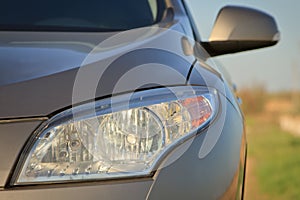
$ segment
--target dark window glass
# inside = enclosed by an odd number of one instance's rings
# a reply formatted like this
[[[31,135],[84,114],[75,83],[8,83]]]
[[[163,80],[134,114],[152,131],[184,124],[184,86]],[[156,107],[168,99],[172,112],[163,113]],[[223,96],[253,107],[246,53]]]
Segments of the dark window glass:
[[[123,30],[150,25],[159,20],[160,12],[162,12],[162,0],[45,0],[2,0],[0,8],[0,29],[5,30],[85,30],[106,31]]]

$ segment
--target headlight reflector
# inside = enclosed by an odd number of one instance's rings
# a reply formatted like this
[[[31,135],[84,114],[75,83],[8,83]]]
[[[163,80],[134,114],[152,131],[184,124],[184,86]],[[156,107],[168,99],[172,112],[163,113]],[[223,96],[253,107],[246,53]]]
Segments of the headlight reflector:
[[[182,86],[169,88],[157,89],[139,92],[129,95],[122,95],[72,108],[53,117],[38,129],[35,136],[25,150],[26,157],[19,164],[20,171],[16,175],[15,185],[32,184],[78,180],[93,180],[128,177],[147,176],[151,174],[160,160],[170,148],[174,147],[179,141],[195,133],[197,129],[205,127],[213,118],[217,111],[218,98],[215,90],[208,90],[207,88]]]

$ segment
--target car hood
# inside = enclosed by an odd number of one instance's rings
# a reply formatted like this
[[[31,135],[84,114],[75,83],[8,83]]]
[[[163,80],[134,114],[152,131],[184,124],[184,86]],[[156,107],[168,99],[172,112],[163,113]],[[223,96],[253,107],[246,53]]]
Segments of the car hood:
[[[151,28],[138,29],[127,32],[100,33],[44,32],[0,32],[0,60],[1,64],[0,83],[0,119],[6,119],[27,117],[46,116],[69,107],[74,103],[78,103],[115,94],[143,88],[148,88],[159,85],[176,85],[185,84],[188,71],[195,57],[186,55],[182,43],[182,36],[177,31],[182,32],[180,25],[174,24],[165,29]],[[94,80],[92,88],[81,88],[77,81],[85,83]],[[117,84],[124,76],[125,73],[136,70],[121,84]],[[74,101],[74,91],[82,91],[79,98]],[[153,67],[149,66],[153,62]],[[89,94],[85,92],[91,90]]]

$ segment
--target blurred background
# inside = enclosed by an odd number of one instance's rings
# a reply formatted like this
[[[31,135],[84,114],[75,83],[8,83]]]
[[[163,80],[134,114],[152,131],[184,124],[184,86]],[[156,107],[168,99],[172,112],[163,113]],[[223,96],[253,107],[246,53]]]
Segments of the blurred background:
[[[196,5],[193,10],[202,20],[198,25],[203,40],[208,40],[215,19],[219,10],[226,5],[238,5],[252,7],[266,12],[270,14],[276,19],[281,35],[281,40],[276,46],[268,48],[218,57],[218,61],[222,63],[229,72],[234,83],[238,86],[239,94],[243,101],[242,108],[245,114],[245,119],[247,127],[248,151],[248,161],[246,183],[246,190],[245,199],[300,199],[300,82],[300,25],[298,21],[300,18],[300,0],[284,0],[269,1],[253,0],[249,1],[243,0],[223,0],[217,1],[189,0]]]

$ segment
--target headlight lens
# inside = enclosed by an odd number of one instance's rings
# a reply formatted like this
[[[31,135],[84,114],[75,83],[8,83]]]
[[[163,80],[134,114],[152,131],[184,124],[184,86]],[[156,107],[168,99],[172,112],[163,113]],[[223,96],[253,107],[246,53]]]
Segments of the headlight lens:
[[[202,128],[212,120],[217,110],[218,99],[215,90],[208,90],[208,88],[183,86],[137,92],[130,95],[122,95],[72,108],[53,117],[37,130],[35,136],[25,150],[26,157],[19,163],[20,169],[16,176],[15,185],[34,183],[34,184],[77,180],[88,180],[118,178],[126,177],[147,176],[151,174],[160,160],[170,148],[174,147],[178,142],[194,134],[198,128]]]

